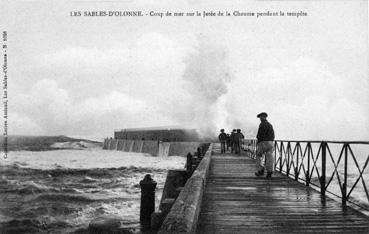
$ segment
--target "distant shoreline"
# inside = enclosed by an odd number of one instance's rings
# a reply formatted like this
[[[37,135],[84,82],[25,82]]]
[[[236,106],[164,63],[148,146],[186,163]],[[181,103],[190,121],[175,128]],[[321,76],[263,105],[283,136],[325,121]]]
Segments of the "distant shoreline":
[[[70,148],[66,147],[55,147],[55,143],[65,143],[69,142],[72,143],[76,143],[83,142],[96,145],[97,146],[102,146],[102,142],[95,141],[78,138],[74,138],[61,135],[62,136],[30,136],[12,135],[7,137],[7,151],[20,151],[24,150],[29,151],[43,151],[54,150],[71,149],[75,149],[71,147]],[[0,148],[3,152],[5,148],[4,141],[5,137],[0,135]],[[83,149],[83,144],[82,147]]]

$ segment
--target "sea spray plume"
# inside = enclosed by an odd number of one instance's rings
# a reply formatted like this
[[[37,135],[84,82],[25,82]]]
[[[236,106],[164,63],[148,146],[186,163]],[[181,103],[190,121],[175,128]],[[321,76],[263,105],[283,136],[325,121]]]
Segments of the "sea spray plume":
[[[220,108],[218,108],[220,98],[228,92],[227,84],[233,79],[228,64],[228,50],[222,46],[209,43],[203,39],[200,39],[199,43],[194,53],[189,54],[185,61],[186,67],[183,74],[184,85],[190,96],[191,109],[181,116],[181,120],[186,124],[190,124],[197,128],[202,136],[212,136],[218,131],[217,129],[220,122],[226,122],[220,118],[226,117]]]
[[[227,112],[230,113],[227,122],[232,126],[239,126],[245,133],[246,138],[255,137],[259,122],[255,114],[264,111],[271,115],[268,118],[273,125],[276,135],[276,139],[305,140],[367,140],[369,122],[367,109],[365,105],[367,97],[364,93],[369,87],[363,84],[361,89],[349,90],[351,80],[346,77],[339,75],[327,64],[317,59],[306,57],[301,57],[282,66],[238,70],[229,87],[229,92],[225,95]],[[355,93],[359,93],[362,99],[355,98]]]

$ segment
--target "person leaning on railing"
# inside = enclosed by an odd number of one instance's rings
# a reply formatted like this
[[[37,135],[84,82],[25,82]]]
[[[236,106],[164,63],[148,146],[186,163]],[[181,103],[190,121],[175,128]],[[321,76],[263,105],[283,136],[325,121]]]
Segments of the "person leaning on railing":
[[[272,178],[273,168],[274,156],[273,154],[274,150],[274,146],[273,142],[275,137],[273,126],[268,122],[266,118],[268,117],[267,113],[263,112],[259,114],[258,113],[257,118],[260,118],[261,123],[260,123],[257,135],[256,163],[256,167],[257,171],[255,174],[257,176],[263,176],[266,168],[267,173],[266,178]],[[265,168],[262,164],[263,153],[265,156]]]

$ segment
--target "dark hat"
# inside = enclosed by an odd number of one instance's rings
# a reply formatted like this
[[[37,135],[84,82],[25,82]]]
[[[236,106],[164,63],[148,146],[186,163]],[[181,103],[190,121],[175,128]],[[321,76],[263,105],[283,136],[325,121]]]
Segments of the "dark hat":
[[[268,117],[267,113],[266,112],[262,112],[258,114],[257,117],[257,118],[264,117]]]
[[[225,131],[223,130],[225,129],[220,129],[221,132]]]

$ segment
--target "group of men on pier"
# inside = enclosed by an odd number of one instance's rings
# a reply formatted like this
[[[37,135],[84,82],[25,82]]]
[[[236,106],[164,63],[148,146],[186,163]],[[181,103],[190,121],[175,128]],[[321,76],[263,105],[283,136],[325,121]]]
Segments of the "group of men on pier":
[[[231,149],[231,153],[240,154],[241,150],[241,143],[244,138],[244,135],[242,134],[240,129],[233,129],[233,130],[230,134],[226,134],[224,131],[224,129],[221,129],[221,133],[219,134],[218,138],[221,144],[221,152],[222,154],[229,150],[230,147]]]
[[[256,138],[257,138],[256,159],[256,169],[255,176],[263,176],[266,170],[267,173],[266,178],[271,178],[272,176],[274,165],[274,140],[275,136],[273,126],[269,123],[267,119],[268,115],[264,111],[256,116],[260,119],[260,122]],[[231,148],[231,153],[240,154],[241,150],[241,144],[245,136],[242,134],[240,129],[234,129],[230,134],[226,134],[222,128],[218,138],[221,144],[221,153],[223,154]]]

